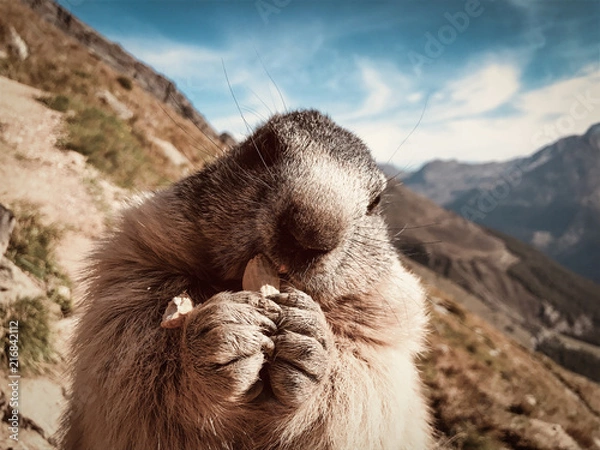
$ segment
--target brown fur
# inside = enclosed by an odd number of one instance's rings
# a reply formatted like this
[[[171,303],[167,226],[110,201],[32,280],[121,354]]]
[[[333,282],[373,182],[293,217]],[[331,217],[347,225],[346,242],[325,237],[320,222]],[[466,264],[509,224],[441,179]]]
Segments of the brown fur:
[[[416,278],[400,266],[376,203],[385,181],[362,142],[317,112],[307,111],[275,116],[245,142],[197,174],[136,203],[126,210],[114,232],[104,239],[91,259],[85,307],[74,345],[74,378],[69,410],[64,416],[64,450],[236,449],[424,449],[430,446],[430,427],[413,358],[421,351],[426,323],[423,292]],[[241,290],[242,273],[248,260],[261,252],[277,267],[285,267],[287,288],[270,297]],[[161,329],[161,317],[170,299],[186,289],[197,304],[181,329]]]

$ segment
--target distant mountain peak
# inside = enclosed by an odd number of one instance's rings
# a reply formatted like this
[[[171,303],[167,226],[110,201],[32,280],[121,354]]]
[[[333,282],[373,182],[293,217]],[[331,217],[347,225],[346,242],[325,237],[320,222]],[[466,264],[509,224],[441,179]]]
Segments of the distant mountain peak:
[[[594,124],[582,135],[566,136],[526,157],[498,163],[471,164],[434,160],[419,171],[404,177],[405,186],[462,215],[466,209],[477,212],[468,218],[517,238],[534,246],[570,269],[599,283],[600,280],[600,201],[589,201],[600,197],[600,124]],[[541,246],[539,236],[547,236]]]
[[[591,145],[599,150],[600,150],[600,123],[599,123],[592,125],[587,131],[584,136],[584,137],[589,143]]]

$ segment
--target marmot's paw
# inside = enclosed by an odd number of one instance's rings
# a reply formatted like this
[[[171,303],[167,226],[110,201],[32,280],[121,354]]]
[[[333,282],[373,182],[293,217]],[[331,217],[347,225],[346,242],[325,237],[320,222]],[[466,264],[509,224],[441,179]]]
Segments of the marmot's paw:
[[[219,293],[195,308],[186,318],[184,326],[183,349],[184,364],[191,364],[198,375],[203,378],[202,382],[209,394],[227,401],[251,400],[261,392],[262,385],[259,379],[259,373],[267,357],[273,353],[274,345],[271,337],[276,331],[275,323],[281,315],[281,307],[258,293],[242,291],[235,293]]]
[[[284,404],[291,406],[298,406],[311,396],[321,383],[325,380],[331,365],[333,346],[333,337],[321,308],[311,297],[301,291],[291,290],[284,293],[267,296],[281,307],[282,312],[277,324],[277,333],[273,338],[275,349],[269,369],[270,382],[275,397]]]

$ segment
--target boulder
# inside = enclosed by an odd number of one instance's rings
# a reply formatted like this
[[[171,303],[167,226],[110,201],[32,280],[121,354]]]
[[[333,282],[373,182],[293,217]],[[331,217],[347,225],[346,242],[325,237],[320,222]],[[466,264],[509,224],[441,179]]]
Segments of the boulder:
[[[130,119],[134,116],[133,112],[122,102],[115,97],[110,91],[106,90],[101,90],[96,94],[98,98],[110,107],[119,118],[126,121]]]
[[[10,237],[16,223],[16,220],[12,212],[1,204],[0,205],[0,259],[4,254],[9,245]]]
[[[561,425],[547,422],[537,419],[530,419],[529,424],[529,432],[532,436],[533,440],[542,448],[546,448],[560,450],[581,450],[581,448],[565,431]]]
[[[20,380],[21,384],[20,388],[22,393],[20,404],[20,411],[24,420],[46,440],[51,440],[55,436],[59,429],[61,412],[64,408],[66,403],[63,386],[52,380],[45,377],[39,377],[33,378],[27,377]]]
[[[16,301],[21,298],[33,298],[45,296],[45,290],[42,285],[24,272],[7,258],[3,256],[0,260],[0,305],[7,305]]]
[[[154,136],[149,136],[149,140],[157,146],[162,152],[165,157],[174,165],[179,167],[182,166],[186,166],[191,164],[187,157],[180,152],[173,144],[167,141],[161,139]]]
[[[11,25],[9,28],[10,39],[9,42],[8,47],[11,53],[20,60],[23,61],[27,59],[29,55],[29,49],[26,43],[22,38]]]

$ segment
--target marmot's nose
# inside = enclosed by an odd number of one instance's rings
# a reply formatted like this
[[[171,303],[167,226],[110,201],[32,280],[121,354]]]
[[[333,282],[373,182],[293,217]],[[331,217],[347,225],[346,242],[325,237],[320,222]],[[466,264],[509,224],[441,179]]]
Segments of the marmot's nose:
[[[308,251],[316,255],[330,252],[340,244],[345,230],[343,217],[336,211],[322,207],[317,204],[308,205],[304,204],[292,204],[281,217],[280,224],[280,237],[283,244],[295,248],[300,251]]]

